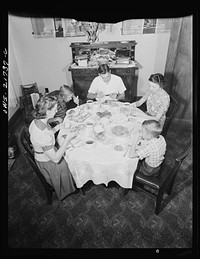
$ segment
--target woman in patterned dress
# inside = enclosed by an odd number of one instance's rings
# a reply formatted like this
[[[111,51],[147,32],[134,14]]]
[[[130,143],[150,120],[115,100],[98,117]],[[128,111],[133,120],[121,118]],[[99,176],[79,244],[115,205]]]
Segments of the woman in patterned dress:
[[[146,119],[147,120],[155,120],[160,122],[161,126],[163,126],[166,118],[166,113],[169,107],[170,103],[170,98],[168,94],[163,88],[164,88],[166,84],[166,80],[164,76],[159,73],[155,73],[157,74],[152,74],[149,78],[149,88],[147,92],[140,100],[133,103],[132,106],[137,107],[141,106],[146,101],[147,109],[146,113],[145,113],[138,109],[136,112],[136,116],[142,117]]]

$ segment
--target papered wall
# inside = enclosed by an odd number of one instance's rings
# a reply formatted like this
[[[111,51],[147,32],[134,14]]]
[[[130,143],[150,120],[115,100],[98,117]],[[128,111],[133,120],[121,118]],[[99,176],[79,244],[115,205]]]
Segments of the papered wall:
[[[71,74],[68,69],[72,61],[71,49],[70,46],[71,42],[87,42],[87,36],[76,37],[56,38],[45,38],[35,39],[32,34],[31,19],[17,16],[9,16],[9,37],[11,38],[13,45],[13,50],[17,61],[18,69],[23,84],[28,84],[36,81],[42,94],[47,86],[51,92],[52,91],[59,88],[63,84],[72,84]],[[154,34],[145,34],[121,35],[122,21],[111,26],[107,26],[105,31],[102,32],[99,36],[99,41],[117,41],[134,40],[137,42],[136,49],[135,58],[139,65],[138,76],[139,76],[137,89],[138,95],[143,95],[146,91],[148,87],[148,79],[150,74],[158,72],[164,73],[168,48],[170,33]],[[18,82],[14,80],[15,87],[19,87]],[[13,66],[11,62],[9,66]]]

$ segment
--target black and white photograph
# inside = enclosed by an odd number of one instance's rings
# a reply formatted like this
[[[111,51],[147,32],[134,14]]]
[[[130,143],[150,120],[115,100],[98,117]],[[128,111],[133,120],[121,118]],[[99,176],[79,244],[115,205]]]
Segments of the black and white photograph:
[[[159,16],[123,17],[115,21],[104,19],[74,15],[48,15],[10,11],[7,17],[8,42],[2,48],[2,69],[3,77],[2,112],[8,123],[8,137],[7,210],[7,248],[11,254],[21,250],[48,251],[53,248],[53,256],[62,251],[67,255],[70,248],[80,252],[109,252],[114,251],[140,253],[148,252],[154,255],[193,255],[197,240],[194,236],[196,229],[196,190],[193,172],[193,144],[195,140],[193,136],[194,95],[193,36],[194,14],[179,16]]]

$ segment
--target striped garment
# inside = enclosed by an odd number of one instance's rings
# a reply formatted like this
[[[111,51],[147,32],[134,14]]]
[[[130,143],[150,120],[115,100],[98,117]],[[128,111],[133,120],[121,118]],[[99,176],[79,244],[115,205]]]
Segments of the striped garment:
[[[140,147],[138,145],[138,149],[136,151],[138,155],[140,160],[144,159],[145,157],[145,161],[149,166],[154,167],[154,168],[159,166],[162,162],[163,161],[166,150],[166,142],[163,136],[161,135],[157,138],[153,138],[148,141],[144,142],[146,143]]]
[[[74,103],[73,99],[66,103],[67,102],[59,100],[59,90],[55,90],[57,91],[54,91],[48,94],[47,96],[55,96],[57,99],[57,112],[54,117],[54,118],[59,117],[63,119],[64,119],[66,115],[66,111],[69,109],[74,108],[78,105]]]

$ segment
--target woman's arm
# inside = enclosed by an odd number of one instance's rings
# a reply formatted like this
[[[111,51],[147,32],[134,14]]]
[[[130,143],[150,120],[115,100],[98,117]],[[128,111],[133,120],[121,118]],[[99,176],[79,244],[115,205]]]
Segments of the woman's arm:
[[[145,101],[146,103],[146,98],[142,97],[141,98],[141,99],[131,104],[134,105],[136,107],[140,107]]]
[[[125,98],[125,93],[121,93],[117,95],[117,99],[120,100],[124,100]]]
[[[162,116],[164,112],[162,109],[160,110],[159,110],[157,114],[154,116],[146,114],[144,115],[146,115],[146,119],[150,119],[148,120],[152,119],[158,121],[159,121]]]
[[[75,137],[76,136],[76,132],[72,132],[74,133],[69,133],[63,143],[61,147],[56,151],[52,148],[48,150],[44,151],[45,153],[50,159],[52,161],[55,163],[59,163],[59,162],[63,155],[66,150],[67,147],[71,139]]]
[[[61,123],[55,126],[55,127],[50,130],[52,130],[54,134],[59,130],[65,126],[63,125],[65,124]]]
[[[52,118],[48,119],[48,123],[59,121],[57,122],[61,123],[63,121],[61,117],[54,117],[56,118]]]
[[[164,112],[162,108],[161,108],[155,116],[147,114],[139,109],[136,110],[135,115],[139,117],[141,117],[147,120],[154,120],[159,121],[162,116]]]

